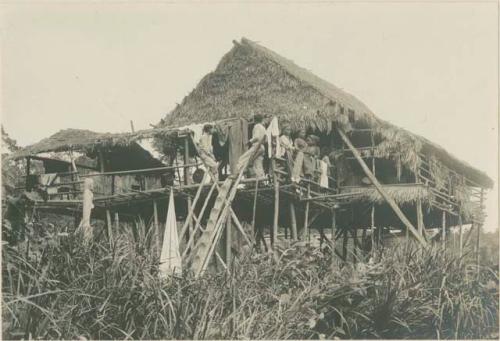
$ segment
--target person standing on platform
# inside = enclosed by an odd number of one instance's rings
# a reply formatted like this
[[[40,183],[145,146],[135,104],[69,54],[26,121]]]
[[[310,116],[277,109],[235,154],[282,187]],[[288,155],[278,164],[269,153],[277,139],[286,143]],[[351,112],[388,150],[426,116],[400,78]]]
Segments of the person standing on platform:
[[[307,146],[305,150],[304,157],[303,166],[304,176],[310,180],[314,180],[314,175],[315,175],[317,159],[319,158],[320,154],[319,141],[319,137],[310,134],[307,138]]]
[[[297,153],[294,160],[291,178],[292,182],[299,183],[300,179],[303,174],[304,153],[307,148],[306,135],[306,130],[302,128],[299,132],[298,137],[294,141],[294,148],[296,149]]]
[[[291,129],[287,126],[285,126],[282,130],[282,134],[279,139],[280,144],[282,148],[281,148],[279,157],[285,157],[288,151],[289,154],[290,153],[294,150],[294,146],[291,137],[290,138],[291,133]]]
[[[266,129],[264,125],[264,116],[260,114],[254,114],[254,122],[255,124],[252,131],[252,137],[249,142],[253,146],[259,143],[259,142],[266,134]],[[263,163],[264,159],[265,149],[262,143],[253,162],[253,170],[256,178],[260,178],[265,177],[264,167]]]

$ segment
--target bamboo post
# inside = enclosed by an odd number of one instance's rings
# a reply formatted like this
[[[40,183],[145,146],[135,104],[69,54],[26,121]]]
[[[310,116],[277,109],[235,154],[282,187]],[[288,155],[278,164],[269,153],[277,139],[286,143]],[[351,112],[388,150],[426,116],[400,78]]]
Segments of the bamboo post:
[[[107,227],[108,229],[108,236],[110,244],[111,245],[112,245],[113,239],[112,225],[111,220],[111,215],[109,209],[107,209],[106,210]]]
[[[342,251],[343,256],[343,260],[346,261],[347,259],[347,251],[348,235],[348,231],[345,227],[344,229],[343,234],[343,246],[342,244],[343,253]]]
[[[153,200],[153,212],[154,226],[154,230],[155,246],[159,257],[161,252],[160,248],[160,244],[159,225],[158,218],[157,201],[155,200]]]
[[[442,246],[444,250],[446,247],[446,211],[443,210],[442,213]]]
[[[186,165],[188,164],[189,160],[189,140],[186,136],[184,139],[184,181],[185,185],[190,185],[189,169]],[[187,198],[187,205],[188,217],[191,215],[189,213],[193,210],[191,198],[189,195]],[[193,231],[193,226],[192,219],[188,220],[189,231],[188,235],[186,235],[187,240],[189,240],[189,236]]]
[[[257,201],[258,191],[259,181],[257,178],[255,181],[255,186],[254,197],[253,206],[252,225],[252,231],[257,237],[257,231],[255,230],[256,214]],[[256,238],[258,237],[255,238],[258,245],[260,245],[260,238]]]
[[[366,225],[363,229],[361,238],[361,242],[362,252],[363,258],[366,254],[366,247],[365,249],[366,243],[366,236],[367,230]]]
[[[424,246],[428,245],[425,240],[412,225],[395,202],[386,192],[365,163],[357,149],[354,147],[349,139],[341,129],[337,128],[337,130],[343,140],[347,145],[355,157],[365,173],[375,187],[381,195],[393,210],[398,217],[420,243]]]
[[[335,242],[336,240],[335,235],[337,227],[336,224],[336,211],[334,208],[332,211],[332,222],[331,231],[331,235],[332,247],[334,251],[335,249]]]
[[[310,203],[308,200],[306,203],[304,218],[303,237],[304,240],[308,239],[306,240],[309,242],[310,242],[309,233],[309,223],[308,221],[309,217],[309,213]],[[310,196],[310,185],[308,182],[308,188],[307,193],[308,199]]]
[[[483,224],[479,223],[477,225],[477,229],[476,248],[476,255],[477,273],[479,277],[479,273],[480,269],[479,270],[480,262],[480,234],[482,225]],[[483,207],[484,195],[484,189],[481,189],[480,196],[480,209],[482,212]]]
[[[351,234],[353,238],[353,262],[356,263],[357,261],[357,253],[359,245],[358,240],[358,229],[355,225],[351,230]]]
[[[371,245],[372,249],[374,248],[375,244],[374,245],[375,241],[375,208],[374,204],[372,204],[371,209],[371,236],[370,234],[371,240]]]
[[[458,219],[459,227],[459,256],[462,257],[463,251],[463,227],[462,216],[462,212],[461,207],[460,207]]]
[[[291,199],[289,203],[290,211],[291,230],[291,234],[292,240],[296,241],[298,239],[297,226],[296,215],[294,202]]]
[[[423,219],[422,206],[422,202],[420,198],[417,198],[416,204],[417,224],[418,233],[423,236],[424,236],[424,226]]]
[[[273,157],[272,164],[273,173],[274,187],[274,211],[273,226],[271,243],[271,247],[274,248],[277,240],[278,231],[279,215],[279,186],[278,175],[276,171],[276,161]]]
[[[118,231],[119,229],[119,213],[117,212],[115,212],[114,216],[115,226],[115,230]]]
[[[226,265],[229,269],[231,268],[232,252],[231,246],[232,244],[232,218],[231,214],[227,214],[226,234],[226,239],[225,237],[226,245],[225,255],[226,257]]]

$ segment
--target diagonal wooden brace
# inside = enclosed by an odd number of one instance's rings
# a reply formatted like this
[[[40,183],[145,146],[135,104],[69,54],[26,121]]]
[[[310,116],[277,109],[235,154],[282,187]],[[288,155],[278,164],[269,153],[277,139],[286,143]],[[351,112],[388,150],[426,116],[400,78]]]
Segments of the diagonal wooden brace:
[[[373,174],[364,161],[361,156],[359,152],[352,144],[350,140],[344,132],[339,128],[336,129],[344,142],[349,148],[367,176],[378,191],[395,213],[402,222],[413,235],[423,246],[427,246],[427,243],[423,236],[419,234],[417,230],[406,217],[396,203],[385,191],[382,186]]]

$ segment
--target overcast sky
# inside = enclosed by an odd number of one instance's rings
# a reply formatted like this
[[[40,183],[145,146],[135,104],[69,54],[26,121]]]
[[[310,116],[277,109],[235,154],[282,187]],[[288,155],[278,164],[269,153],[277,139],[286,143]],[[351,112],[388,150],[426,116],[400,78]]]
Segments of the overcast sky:
[[[2,122],[9,134],[22,145],[30,144],[65,128],[82,128],[105,132],[129,131],[131,119],[137,128],[148,128],[150,123],[156,123],[191,91],[204,75],[215,68],[219,60],[232,46],[232,40],[244,37],[257,41],[358,97],[380,117],[424,136],[441,145],[460,158],[485,171],[497,182],[498,150],[498,17],[496,1],[479,3],[451,2],[431,3],[427,2],[293,3],[240,3],[196,4],[116,2],[112,4],[74,2],[64,5],[45,1],[29,4],[4,4],[2,14],[1,96]],[[488,228],[498,226],[498,193],[496,189],[488,194]]]

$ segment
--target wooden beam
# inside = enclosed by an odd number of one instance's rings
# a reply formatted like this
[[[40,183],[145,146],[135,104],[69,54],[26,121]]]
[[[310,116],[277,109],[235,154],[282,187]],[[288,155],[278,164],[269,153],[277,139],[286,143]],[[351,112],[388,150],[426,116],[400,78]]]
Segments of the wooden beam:
[[[275,247],[277,239],[278,232],[279,214],[280,203],[279,202],[279,187],[278,176],[276,172],[276,160],[273,159],[272,162],[273,175],[274,185],[274,209],[273,226],[271,243],[271,247]],[[279,141],[276,142],[279,143]]]
[[[346,135],[341,129],[337,128],[337,132],[338,131],[342,139],[350,149],[365,173],[372,183],[376,188],[398,217],[414,236],[424,247],[428,244],[423,237],[422,237],[411,223],[406,217],[396,203],[385,191],[379,182],[368,167],[357,150]]]

